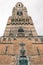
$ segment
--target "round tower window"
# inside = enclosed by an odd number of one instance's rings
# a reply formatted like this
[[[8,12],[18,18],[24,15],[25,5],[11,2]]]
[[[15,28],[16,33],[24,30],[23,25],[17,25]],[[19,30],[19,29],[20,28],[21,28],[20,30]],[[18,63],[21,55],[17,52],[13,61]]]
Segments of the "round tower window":
[[[20,7],[20,4],[19,5]]]

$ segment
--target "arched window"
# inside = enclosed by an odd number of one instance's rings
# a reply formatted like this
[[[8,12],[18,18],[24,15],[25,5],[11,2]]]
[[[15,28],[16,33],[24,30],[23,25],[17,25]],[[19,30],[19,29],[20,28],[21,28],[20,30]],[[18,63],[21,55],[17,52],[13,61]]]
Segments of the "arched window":
[[[24,31],[21,27],[20,29],[19,27],[18,32],[24,32]]]
[[[20,37],[24,37],[25,35],[24,30],[20,27],[18,30],[18,36]]]
[[[22,11],[17,11],[17,15],[21,16],[22,15],[23,15]]]
[[[28,61],[25,55],[24,57],[22,56],[21,56],[19,61],[19,65],[28,65]]]

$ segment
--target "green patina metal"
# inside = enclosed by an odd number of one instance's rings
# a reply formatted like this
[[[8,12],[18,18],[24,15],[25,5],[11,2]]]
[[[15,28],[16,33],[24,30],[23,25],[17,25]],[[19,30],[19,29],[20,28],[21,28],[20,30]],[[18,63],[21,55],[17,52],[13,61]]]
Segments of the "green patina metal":
[[[28,65],[28,60],[26,59],[21,59],[23,60],[19,60],[19,65]]]

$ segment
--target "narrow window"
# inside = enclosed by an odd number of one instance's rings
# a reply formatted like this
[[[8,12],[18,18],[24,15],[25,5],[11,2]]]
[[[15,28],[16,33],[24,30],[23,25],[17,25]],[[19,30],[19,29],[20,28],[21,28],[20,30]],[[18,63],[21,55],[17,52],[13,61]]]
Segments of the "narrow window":
[[[22,11],[18,11],[17,14],[18,15],[20,16],[23,15]]]
[[[8,48],[8,46],[6,46],[5,49],[5,54],[7,54]]]
[[[40,54],[40,52],[37,46],[37,51],[39,56]]]

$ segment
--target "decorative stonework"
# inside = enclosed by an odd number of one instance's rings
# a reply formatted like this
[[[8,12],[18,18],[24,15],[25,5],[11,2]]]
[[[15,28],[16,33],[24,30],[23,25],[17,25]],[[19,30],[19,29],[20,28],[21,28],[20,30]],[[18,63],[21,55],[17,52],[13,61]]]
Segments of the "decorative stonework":
[[[31,16],[28,16],[26,7],[20,2],[18,2],[13,9],[12,14],[13,15],[9,17],[5,31],[3,36],[1,37],[0,38],[0,65],[43,65],[43,43],[39,37],[38,36],[33,23]]]

